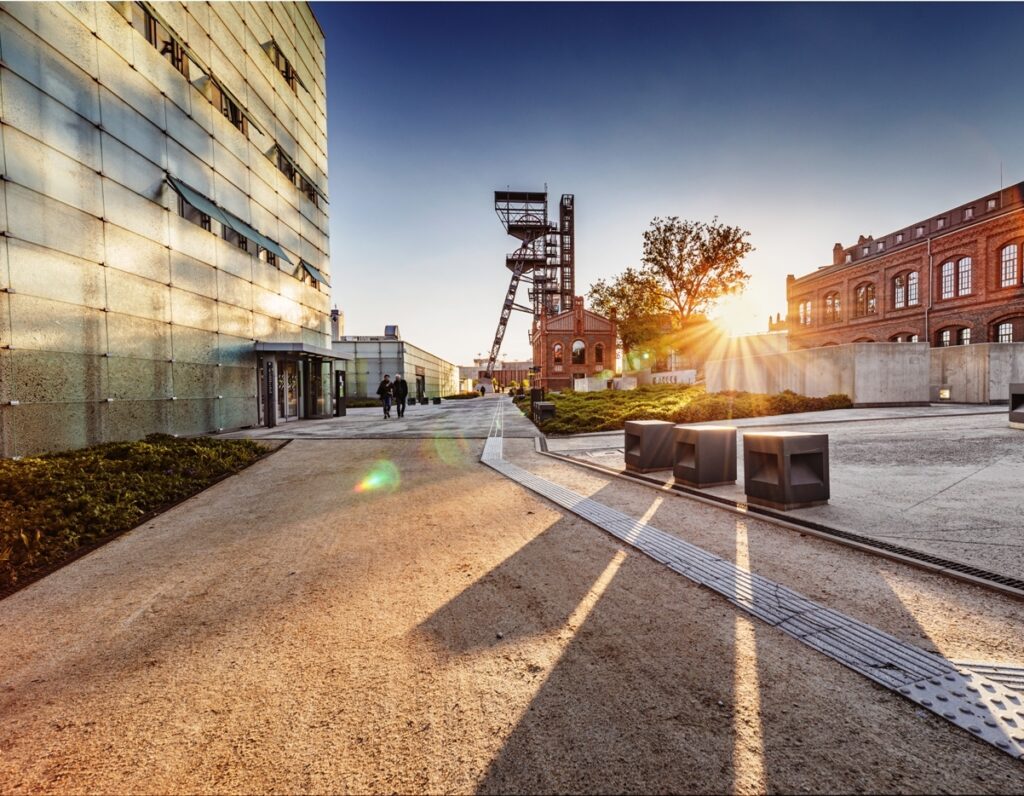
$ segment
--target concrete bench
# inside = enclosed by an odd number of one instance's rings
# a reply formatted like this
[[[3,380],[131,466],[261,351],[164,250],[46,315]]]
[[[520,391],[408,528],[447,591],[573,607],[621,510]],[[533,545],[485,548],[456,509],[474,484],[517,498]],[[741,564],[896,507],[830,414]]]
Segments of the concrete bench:
[[[1024,430],[1024,384],[1016,383],[1018,384],[1009,384],[1009,427]]]
[[[641,473],[673,468],[673,442],[672,433],[675,425],[669,421],[649,420],[636,420],[625,422],[625,462],[627,470]]]
[[[533,416],[535,423],[554,418],[556,413],[556,405],[552,402],[538,401],[533,404]]]
[[[735,483],[737,478],[736,428],[729,426],[702,426],[676,425],[673,432],[674,440],[673,473],[675,481],[686,485],[704,488]]]
[[[828,458],[828,434],[781,432],[747,433],[743,434],[744,462],[744,485],[747,502],[784,510],[808,507],[827,503],[830,496]]]

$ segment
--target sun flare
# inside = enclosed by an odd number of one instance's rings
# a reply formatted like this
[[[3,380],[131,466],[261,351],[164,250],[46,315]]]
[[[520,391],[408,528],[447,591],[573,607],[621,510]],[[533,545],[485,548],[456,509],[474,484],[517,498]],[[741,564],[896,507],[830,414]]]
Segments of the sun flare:
[[[753,296],[749,293],[738,293],[723,297],[712,309],[709,313],[709,317],[729,336],[737,336],[766,331],[765,324],[762,318],[762,311]]]

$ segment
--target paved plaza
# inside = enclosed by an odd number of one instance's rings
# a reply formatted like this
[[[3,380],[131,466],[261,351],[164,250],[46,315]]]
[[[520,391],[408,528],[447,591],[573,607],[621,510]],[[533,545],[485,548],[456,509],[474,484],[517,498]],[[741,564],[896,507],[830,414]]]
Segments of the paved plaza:
[[[840,410],[772,418],[751,418],[729,421],[743,431],[791,430],[829,435],[831,498],[827,505],[790,511],[789,516],[816,521],[825,525],[1018,578],[1024,573],[1024,540],[1020,512],[1020,481],[1024,466],[1024,433],[1008,428],[1006,407],[943,406],[888,409]],[[608,467],[624,470],[623,432],[549,439],[549,449]],[[742,435],[737,446],[737,484],[707,489],[710,494],[744,502]],[[650,474],[667,482],[673,477],[670,469]]]
[[[1024,763],[881,684],[895,675],[887,665],[870,678],[754,611],[763,597],[797,593],[818,616],[834,616],[913,655],[924,668],[966,661],[1024,667],[1024,603],[1000,594],[538,453],[532,427],[504,396],[437,407],[395,423],[359,409],[348,417],[251,432],[292,440],[272,455],[0,603],[0,791],[6,792],[732,792],[1024,792]],[[715,563],[730,584],[769,584],[747,593],[681,574],[675,552],[660,558],[659,547]],[[580,499],[602,508],[593,523],[580,517]],[[625,523],[622,536],[598,527],[609,517]],[[649,527],[664,535],[648,550]],[[509,472],[494,469],[496,449]]]

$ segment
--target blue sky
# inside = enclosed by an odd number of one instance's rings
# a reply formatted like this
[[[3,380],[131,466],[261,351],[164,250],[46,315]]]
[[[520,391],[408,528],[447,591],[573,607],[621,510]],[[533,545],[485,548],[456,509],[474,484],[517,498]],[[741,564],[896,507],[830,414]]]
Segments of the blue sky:
[[[655,215],[720,220],[749,230],[756,250],[744,262],[753,276],[746,294],[732,308],[750,331],[765,329],[770,314],[785,311],[785,278],[830,262],[833,243],[852,244],[860,233],[879,235],[998,188],[1001,163],[1005,185],[1024,179],[1024,104],[1014,66],[1016,39],[1024,27],[1024,7],[1013,4],[428,4],[312,3],[326,34],[333,300],[346,314],[346,334],[380,334],[385,323],[398,323],[406,340],[460,364],[489,349],[508,278],[503,256],[514,247],[492,209],[494,189],[549,190],[554,208],[561,193],[576,194],[577,292],[639,261],[643,231]],[[517,313],[505,339],[503,356],[528,356],[528,316]]]

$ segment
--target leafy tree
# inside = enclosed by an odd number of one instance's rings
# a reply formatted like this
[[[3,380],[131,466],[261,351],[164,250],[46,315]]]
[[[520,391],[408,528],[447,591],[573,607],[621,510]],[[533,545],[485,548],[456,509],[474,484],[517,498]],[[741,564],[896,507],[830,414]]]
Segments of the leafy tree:
[[[710,222],[681,220],[677,217],[655,218],[644,233],[642,264],[637,268],[630,267],[610,281],[600,280],[591,286],[589,293],[592,307],[602,314],[616,313],[620,339],[626,352],[641,346],[657,346],[658,339],[673,329],[678,330],[699,319],[712,304],[725,295],[743,289],[750,277],[740,266],[742,258],[754,249],[745,239],[750,232],[720,223],[716,217]]]
[[[745,239],[750,233],[740,228],[721,224],[715,216],[710,223],[669,218],[655,218],[644,235],[642,269],[654,279],[660,296],[671,308],[681,324],[696,314],[705,312],[713,303],[725,295],[741,290],[751,278],[740,266],[741,259],[754,249]]]
[[[609,283],[602,279],[590,286],[589,295],[591,306],[598,313],[609,316],[615,313],[619,337],[623,347],[627,351],[634,349],[651,340],[662,332],[667,309],[666,303],[660,292],[655,277],[646,271],[630,267]]]

